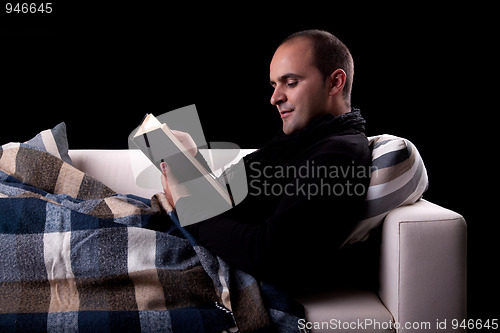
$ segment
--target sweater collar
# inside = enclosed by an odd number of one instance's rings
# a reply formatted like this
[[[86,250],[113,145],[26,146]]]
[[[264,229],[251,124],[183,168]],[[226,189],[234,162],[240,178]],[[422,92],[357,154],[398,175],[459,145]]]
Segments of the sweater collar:
[[[319,116],[312,121],[305,127],[288,135],[284,134],[282,131],[277,135],[267,144],[250,157],[249,160],[256,158],[265,161],[270,164],[283,162],[302,150],[306,149],[315,143],[329,136],[347,132],[354,133],[364,133],[365,125],[366,121],[362,116],[359,109],[352,108],[350,112],[337,116],[330,114]]]
[[[359,109],[352,108],[350,112],[337,116],[330,114],[320,116],[311,121],[306,127],[289,135],[282,134],[291,139],[295,137],[299,138],[303,138],[311,135],[317,138],[323,136],[331,135],[349,130],[351,130],[364,133],[366,120],[362,116]]]

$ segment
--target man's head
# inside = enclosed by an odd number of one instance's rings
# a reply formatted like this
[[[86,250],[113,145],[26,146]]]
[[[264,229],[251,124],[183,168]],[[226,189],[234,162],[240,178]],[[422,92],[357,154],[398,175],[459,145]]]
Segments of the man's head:
[[[271,104],[277,106],[283,121],[283,130],[285,134],[289,134],[306,126],[310,121],[319,116],[329,113],[339,115],[350,111],[350,97],[354,71],[352,58],[348,49],[339,39],[327,32],[316,30],[308,30],[293,34],[285,39],[276,51],[270,65],[270,81],[275,93],[271,96]]]

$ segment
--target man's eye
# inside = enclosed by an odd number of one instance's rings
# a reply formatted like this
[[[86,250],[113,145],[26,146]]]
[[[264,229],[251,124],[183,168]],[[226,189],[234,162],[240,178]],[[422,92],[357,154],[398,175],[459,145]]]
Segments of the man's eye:
[[[298,81],[290,81],[292,82],[288,82],[286,85],[286,86],[291,88],[295,87],[298,83]]]

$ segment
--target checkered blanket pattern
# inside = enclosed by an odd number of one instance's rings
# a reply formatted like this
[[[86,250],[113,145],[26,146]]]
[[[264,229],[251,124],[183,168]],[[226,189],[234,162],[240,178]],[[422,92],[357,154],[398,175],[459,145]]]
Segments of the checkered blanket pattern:
[[[100,182],[53,155],[21,144],[0,149],[0,331],[40,332],[221,332],[237,326],[240,332],[295,332],[303,310],[270,286],[262,284],[243,272],[231,269],[227,264],[201,246],[180,226],[164,195],[159,193],[150,199],[118,194]]]

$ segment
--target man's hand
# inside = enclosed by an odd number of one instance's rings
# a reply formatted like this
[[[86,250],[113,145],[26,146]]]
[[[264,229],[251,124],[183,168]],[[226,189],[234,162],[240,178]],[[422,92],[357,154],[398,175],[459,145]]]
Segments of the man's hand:
[[[187,189],[183,184],[178,182],[174,175],[172,174],[171,170],[165,162],[162,162],[161,165],[162,172],[161,179],[162,186],[165,193],[170,204],[175,208],[175,204],[179,198],[189,196],[190,194]],[[197,152],[197,148],[196,144],[190,135],[187,133],[175,130],[172,130],[172,132],[175,136],[192,156],[195,156]]]
[[[184,197],[191,196],[188,190],[184,184],[177,181],[176,177],[172,174],[171,170],[165,162],[162,162],[161,165],[162,171],[161,180],[164,191],[170,204],[175,208],[175,205],[179,198]]]
[[[166,166],[165,162],[162,162],[161,165],[162,174],[161,175],[161,181],[164,192],[166,195],[167,199],[171,206],[175,209],[175,203],[173,199],[171,191],[169,186],[167,177],[166,172]]]
[[[189,153],[193,156],[195,156],[197,152],[197,148],[196,144],[192,138],[188,133],[180,131],[175,130],[171,130],[174,135],[181,143]]]

